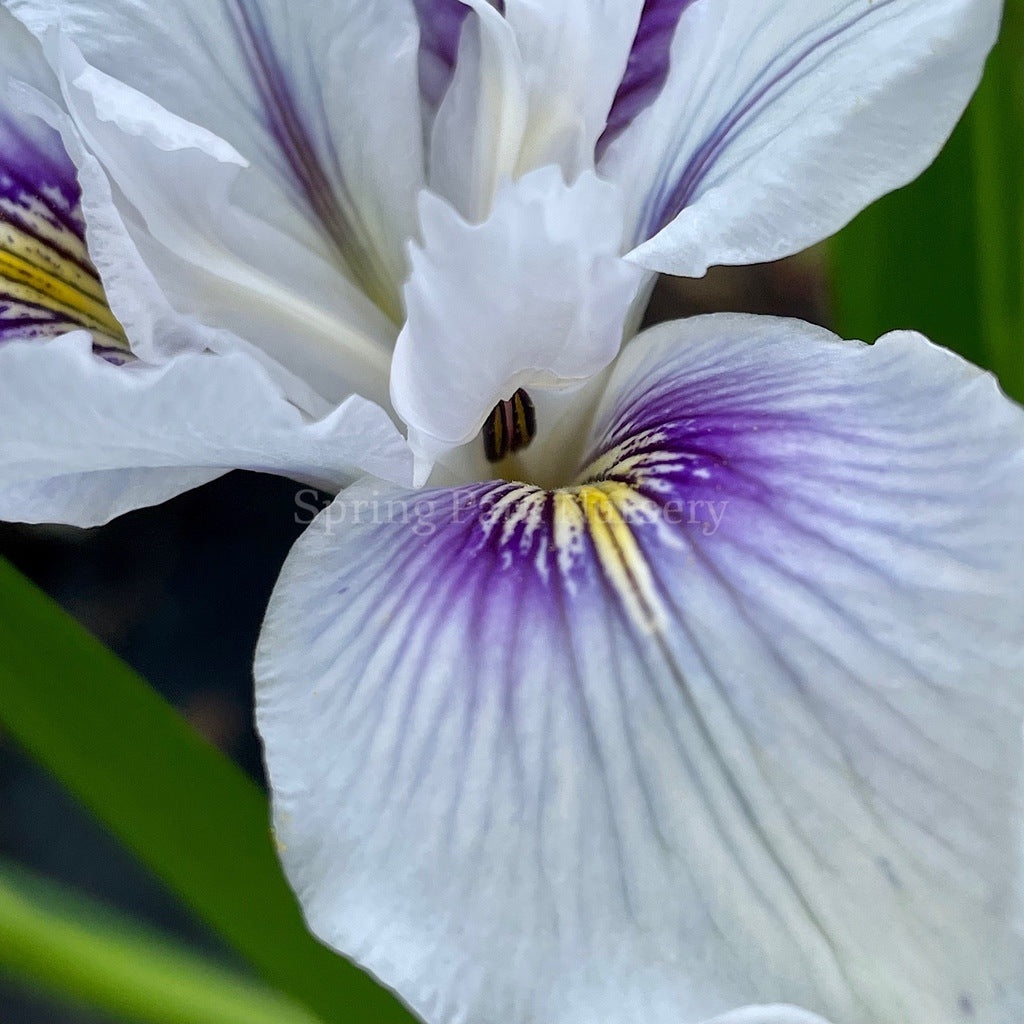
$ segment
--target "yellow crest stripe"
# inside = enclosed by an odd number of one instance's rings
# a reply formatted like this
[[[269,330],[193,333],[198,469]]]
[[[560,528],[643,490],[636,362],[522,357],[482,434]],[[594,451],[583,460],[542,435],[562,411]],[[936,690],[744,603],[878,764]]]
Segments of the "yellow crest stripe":
[[[81,327],[101,336],[101,345],[130,350],[122,328],[110,310],[99,275],[89,260],[80,212],[71,204],[73,193],[61,192],[56,186],[33,182],[25,175],[7,177],[0,166],[0,292],[0,339],[23,337],[46,337]]]
[[[631,518],[637,513],[636,492],[624,483],[600,482],[581,486],[572,493],[581,509],[592,541],[606,578],[619,595],[633,620],[647,632],[655,632],[664,624],[665,616],[647,560],[630,525]]]

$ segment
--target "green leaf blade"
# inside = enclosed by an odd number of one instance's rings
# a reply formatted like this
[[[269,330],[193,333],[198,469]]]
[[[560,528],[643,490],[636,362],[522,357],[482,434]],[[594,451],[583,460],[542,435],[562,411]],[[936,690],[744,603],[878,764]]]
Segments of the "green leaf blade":
[[[270,989],[212,964],[151,932],[7,864],[0,864],[0,965],[4,971],[60,995],[123,1019],[148,1024],[317,1024],[317,1019],[308,1011]]]
[[[204,741],[147,684],[5,562],[0,566],[0,724],[115,834],[217,934],[248,961],[271,986],[298,999],[331,1024],[410,1024],[414,1020],[395,998],[354,967],[316,942],[307,932],[293,896],[283,878],[271,843],[266,798],[235,765]]]
[[[915,329],[998,375],[1006,392],[1024,402],[1024,0],[1009,0],[1000,42],[989,60],[984,80],[964,119],[938,160],[917,182],[876,202],[833,240],[830,249],[836,328],[844,336],[871,340],[892,329]]]

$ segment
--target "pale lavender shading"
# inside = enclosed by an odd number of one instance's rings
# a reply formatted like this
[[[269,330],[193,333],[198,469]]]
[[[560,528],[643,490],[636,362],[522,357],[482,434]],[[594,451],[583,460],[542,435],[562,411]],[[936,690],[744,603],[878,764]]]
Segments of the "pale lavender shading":
[[[599,161],[609,146],[637,116],[655,100],[664,86],[669,73],[672,42],[681,17],[697,0],[646,0],[625,73],[609,113],[605,130],[597,144],[596,155]]]
[[[838,25],[817,25],[793,42],[789,49],[768,62],[732,107],[699,145],[681,172],[655,189],[647,204],[647,216],[643,219],[638,241],[644,241],[654,236],[676,218],[693,200],[698,190],[713,169],[716,161],[748,124],[762,113],[764,109],[818,65],[815,59],[824,56],[823,50],[867,18],[876,16],[896,0],[877,0],[874,4]]]

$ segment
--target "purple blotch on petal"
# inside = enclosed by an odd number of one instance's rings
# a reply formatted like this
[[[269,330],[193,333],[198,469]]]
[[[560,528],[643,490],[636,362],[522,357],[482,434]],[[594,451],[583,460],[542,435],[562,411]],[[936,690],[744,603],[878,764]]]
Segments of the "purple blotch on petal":
[[[599,161],[607,148],[643,110],[654,101],[664,86],[669,73],[672,44],[679,21],[683,14],[696,0],[646,0],[625,73],[609,113],[605,130],[597,143],[596,156]]]

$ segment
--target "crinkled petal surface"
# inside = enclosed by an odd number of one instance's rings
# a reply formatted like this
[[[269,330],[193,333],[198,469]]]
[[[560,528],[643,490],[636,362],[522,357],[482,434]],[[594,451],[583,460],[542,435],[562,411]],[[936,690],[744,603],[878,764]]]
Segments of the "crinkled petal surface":
[[[621,197],[616,189],[589,172],[568,187],[557,166],[547,166],[507,186],[498,195],[492,215],[481,224],[470,224],[446,203],[427,191],[420,198],[423,245],[412,250],[413,273],[405,289],[408,319],[396,345],[390,389],[395,409],[410,427],[410,441],[425,461],[471,440],[497,402],[507,399],[520,387],[551,387],[582,382],[611,362],[620,347],[628,313],[644,275],[620,256],[623,222]]]
[[[553,492],[498,480],[456,490],[409,491],[362,482],[342,494],[297,543],[273,597],[257,654],[258,703],[283,862],[316,935],[377,973],[429,1021],[483,1024],[808,1024],[823,1017],[835,1024],[1014,1024],[1024,1011],[1019,899],[1024,536],[1024,413],[1001,395],[992,379],[914,334],[889,335],[870,348],[796,322],[723,315],[663,326],[640,337],[621,357],[595,424],[590,462],[574,486]]]
[[[407,446],[384,411],[361,398],[352,397],[324,419],[311,423],[286,397],[260,364],[246,354],[185,353],[158,367],[134,361],[120,366],[94,353],[90,334],[78,330],[49,342],[12,341],[0,346],[0,519],[93,526],[137,507],[155,504],[237,468],[277,473],[335,490],[367,471],[405,482],[411,480],[411,459]]]
[[[788,255],[833,233],[877,197],[902,185],[925,169],[947,138],[979,80],[986,55],[996,37],[1002,5],[1000,0],[805,0],[689,0],[676,27],[668,79],[656,101],[611,145],[600,165],[602,173],[628,186],[635,200],[636,260],[653,269],[699,277],[710,265],[755,263]]]

